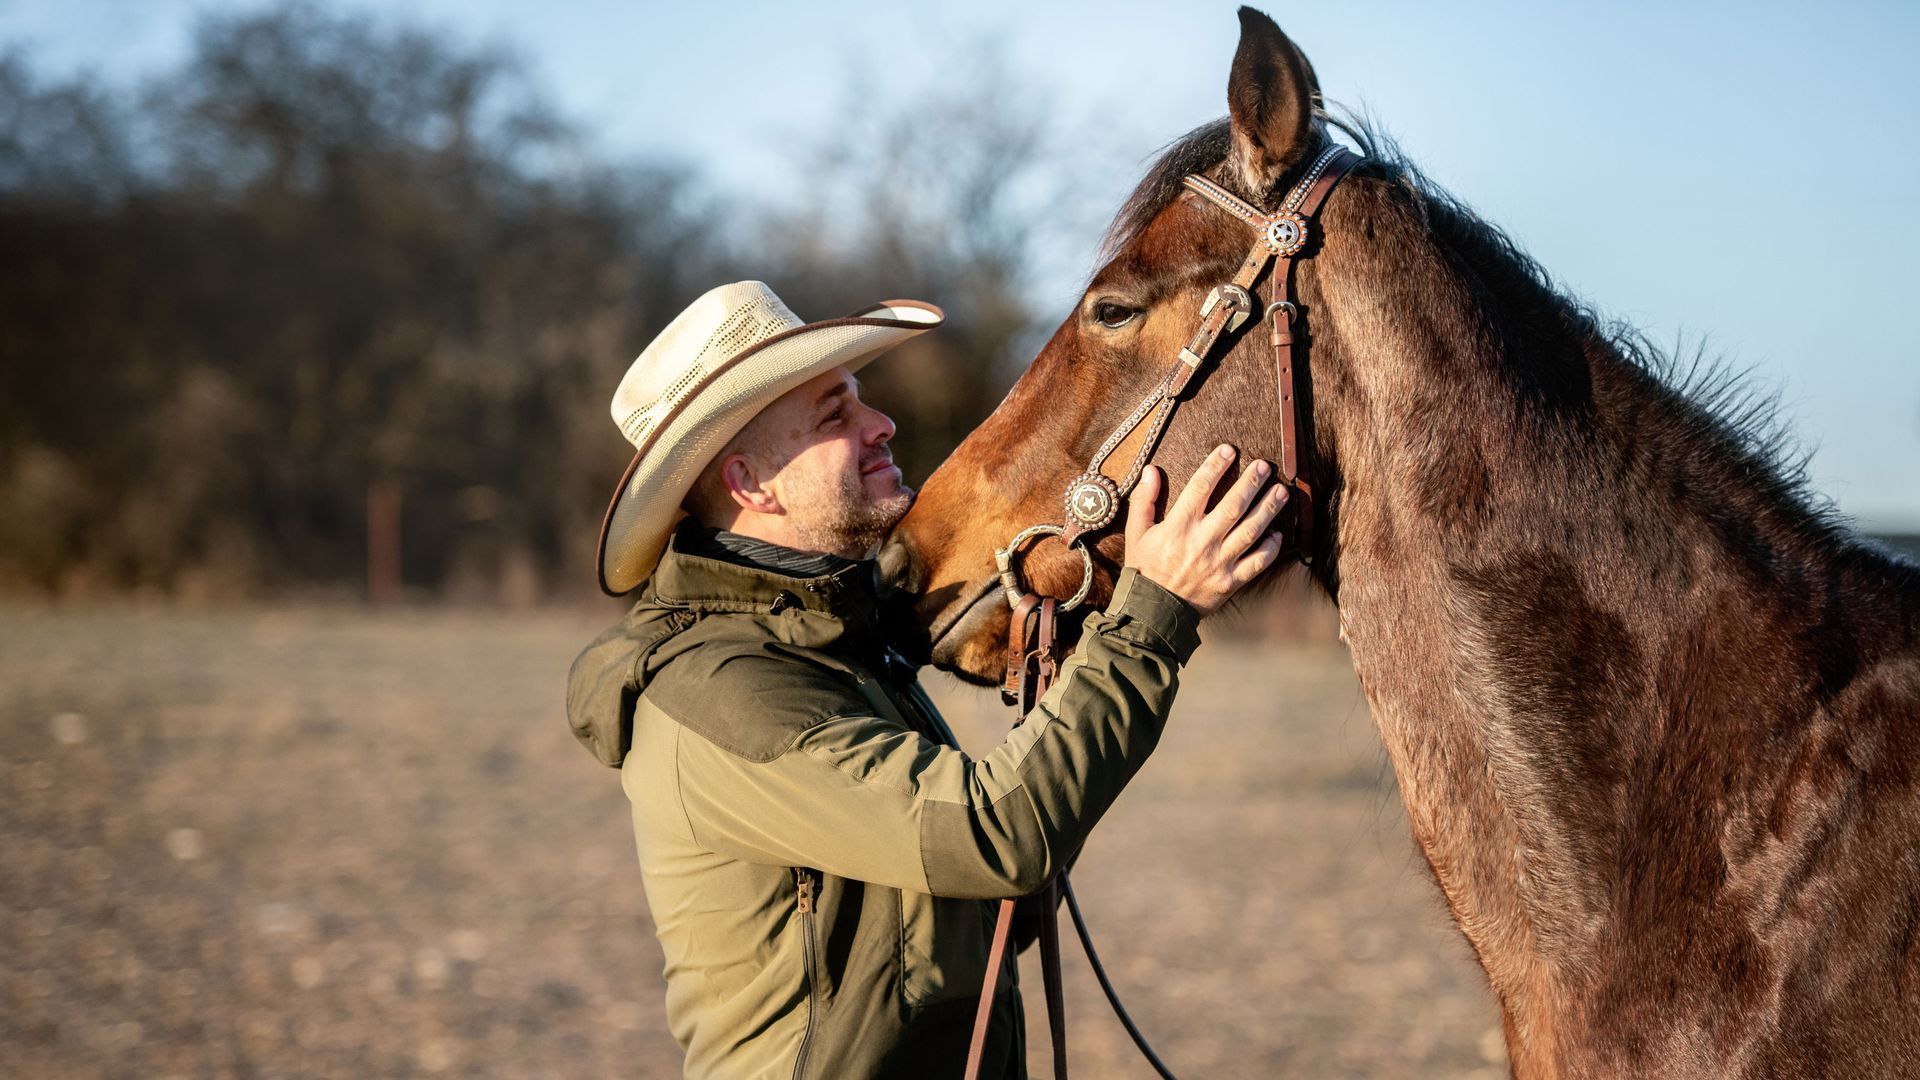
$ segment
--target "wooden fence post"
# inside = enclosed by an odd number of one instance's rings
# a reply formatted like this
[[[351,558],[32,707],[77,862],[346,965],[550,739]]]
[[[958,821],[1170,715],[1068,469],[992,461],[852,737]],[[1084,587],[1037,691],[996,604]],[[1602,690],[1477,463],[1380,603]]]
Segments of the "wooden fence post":
[[[398,602],[401,591],[401,487],[394,480],[378,480],[369,485],[367,496],[367,599],[372,605],[383,606]]]

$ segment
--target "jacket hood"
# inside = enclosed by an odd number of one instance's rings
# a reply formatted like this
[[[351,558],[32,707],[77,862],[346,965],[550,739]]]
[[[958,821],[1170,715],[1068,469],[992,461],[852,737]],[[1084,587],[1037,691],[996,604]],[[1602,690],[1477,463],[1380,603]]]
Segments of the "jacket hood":
[[[738,646],[772,641],[800,649],[871,660],[876,666],[885,664],[881,627],[882,602],[873,561],[862,561],[816,577],[799,577],[684,551],[683,534],[676,534],[627,616],[589,643],[572,665],[565,700],[572,733],[605,765],[620,767],[630,747],[634,711],[647,686],[674,658],[702,645],[727,644]]]

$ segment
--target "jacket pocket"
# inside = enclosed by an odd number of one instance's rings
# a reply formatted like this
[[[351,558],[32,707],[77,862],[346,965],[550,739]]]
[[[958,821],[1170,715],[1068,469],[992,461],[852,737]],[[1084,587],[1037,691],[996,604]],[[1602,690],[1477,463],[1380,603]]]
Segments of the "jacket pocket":
[[[954,999],[977,999],[983,981],[992,923],[987,914],[993,909],[991,904],[977,900],[936,897],[903,890],[900,895],[902,936],[901,941],[902,990],[907,1006],[916,1007]]]

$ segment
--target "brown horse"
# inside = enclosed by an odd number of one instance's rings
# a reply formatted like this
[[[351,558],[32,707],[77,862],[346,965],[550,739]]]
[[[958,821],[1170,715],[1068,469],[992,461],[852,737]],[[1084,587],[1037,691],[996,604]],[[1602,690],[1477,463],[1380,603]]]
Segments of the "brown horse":
[[[1197,172],[1268,209],[1337,125],[1369,155],[1320,211],[1317,244],[1297,266],[1307,477],[1321,495],[1309,573],[1334,601],[1421,850],[1497,995],[1517,1076],[1862,1076],[1920,1072],[1920,571],[1861,544],[1814,506],[1757,415],[1723,380],[1694,378],[1566,297],[1512,243],[1357,130],[1320,112],[1312,68],[1266,16],[1243,8],[1225,120],[1192,132],[1154,166],[1116,220],[1105,261],[1077,306],[996,411],[931,478],[897,536],[936,662],[982,681],[999,675],[1008,606],[993,584],[992,550],[1028,524],[1060,520],[1060,492],[1186,341],[1205,292],[1229,277],[1251,240],[1245,225],[1182,189],[1180,177]],[[1280,425],[1265,331],[1249,327],[1222,346],[1196,395],[1180,406],[1156,459],[1176,486],[1217,441],[1275,458]],[[1049,539],[1029,556],[1030,580],[1059,596],[1078,586],[1080,561]],[[1097,540],[1097,604],[1124,558],[1118,529]]]

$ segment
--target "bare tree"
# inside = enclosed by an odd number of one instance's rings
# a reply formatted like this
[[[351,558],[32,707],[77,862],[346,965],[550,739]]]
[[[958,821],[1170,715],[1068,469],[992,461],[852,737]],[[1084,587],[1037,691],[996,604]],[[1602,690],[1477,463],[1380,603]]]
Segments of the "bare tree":
[[[664,323],[689,285],[710,275],[712,221],[676,193],[683,179],[667,169],[605,166],[544,106],[512,59],[490,49],[466,50],[423,32],[299,7],[203,23],[186,67],[152,85],[130,117],[114,114],[94,87],[36,88],[16,58],[0,66],[10,128],[0,129],[0,262],[13,286],[0,301],[0,502],[16,510],[0,535],[0,573],[55,588],[85,579],[107,586],[175,586],[192,577],[240,588],[358,581],[364,556],[362,515],[369,483],[399,483],[407,490],[407,580],[435,586],[460,570],[483,581],[514,559],[544,581],[590,581],[590,515],[621,445],[599,403],[633,342]],[[34,151],[53,144],[87,110],[97,150],[65,166]],[[135,176],[125,145],[154,147],[144,175]]]
[[[807,313],[835,314],[861,297],[917,297],[939,303],[950,317],[946,329],[915,341],[863,377],[902,423],[896,452],[909,476],[923,478],[998,401],[1037,345],[1036,275],[1046,249],[1085,228],[1083,205],[1073,197],[1076,164],[1050,142],[1052,114],[1043,88],[1010,72],[1003,52],[990,43],[975,43],[958,54],[949,69],[967,74],[902,95],[878,93],[864,74],[852,77],[826,138],[800,149],[798,206],[777,216],[767,229],[772,261],[783,276],[774,284]]]
[[[131,96],[83,83],[43,85],[20,56],[0,58],[0,375],[0,580],[46,589],[147,588],[188,592],[355,586],[364,579],[369,488],[402,491],[405,582],[461,595],[592,591],[591,545],[605,497],[629,452],[603,410],[629,360],[696,294],[730,277],[763,276],[812,318],[890,296],[926,297],[946,307],[951,324],[870,370],[873,395],[902,420],[898,454],[910,475],[923,476],[999,398],[1035,343],[1035,267],[1064,224],[1071,169],[1049,151],[1044,95],[1007,74],[991,48],[961,58],[967,80],[883,100],[851,87],[829,137],[804,149],[798,197],[743,235],[729,232],[716,195],[689,169],[660,162],[612,162],[552,113],[511,54],[402,24],[299,6],[203,21],[186,64]]]

